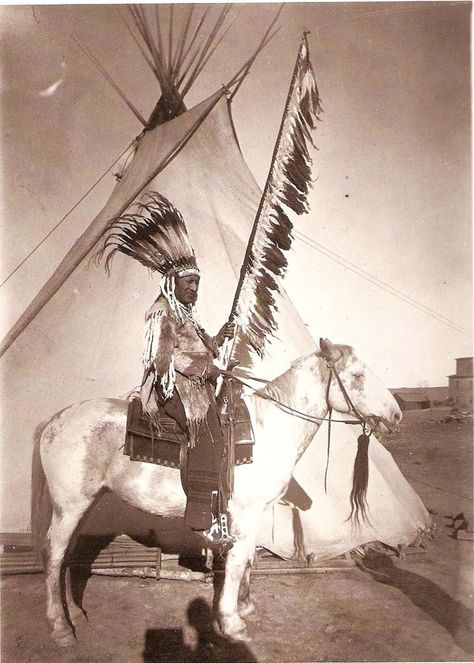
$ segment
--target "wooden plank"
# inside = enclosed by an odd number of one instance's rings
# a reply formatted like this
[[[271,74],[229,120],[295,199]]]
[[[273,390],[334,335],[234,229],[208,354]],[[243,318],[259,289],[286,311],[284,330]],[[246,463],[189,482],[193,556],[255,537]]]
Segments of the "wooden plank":
[[[100,575],[122,577],[136,577],[172,580],[178,580],[187,582],[196,581],[208,583],[212,582],[213,578],[213,572],[206,573],[193,571],[185,569],[179,570],[168,570],[161,568],[157,577],[157,569],[152,567],[134,568],[121,567],[112,569],[91,569],[93,575]]]
[[[275,568],[261,569],[259,568],[252,570],[251,575],[281,575],[285,574],[289,575],[310,574],[335,572],[344,571],[350,571],[354,570],[354,566],[333,566],[328,562],[326,566],[302,567]]]
[[[474,532],[465,530],[457,530],[456,533],[456,538],[457,540],[461,540],[474,541]]]
[[[32,549],[32,540],[31,533],[26,532],[24,533],[0,533],[0,546],[28,546]]]

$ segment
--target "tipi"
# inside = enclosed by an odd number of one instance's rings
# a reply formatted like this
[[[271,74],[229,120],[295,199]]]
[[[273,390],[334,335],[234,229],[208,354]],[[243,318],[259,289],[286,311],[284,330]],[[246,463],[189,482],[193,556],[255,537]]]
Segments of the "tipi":
[[[1,531],[23,531],[29,528],[30,501],[20,497],[29,481],[33,433],[38,425],[58,410],[80,400],[104,396],[123,396],[137,385],[141,375],[140,361],[144,313],[155,297],[160,282],[147,278],[142,267],[123,256],[116,257],[110,277],[90,258],[109,220],[122,212],[147,188],[161,192],[183,213],[203,275],[199,305],[202,322],[210,332],[216,331],[228,314],[250,230],[262,195],[241,154],[231,114],[231,98],[272,31],[272,25],[255,53],[227,85],[188,111],[183,98],[220,41],[229,7],[225,5],[206,39],[197,39],[204,22],[189,9],[173,49],[167,52],[160,30],[154,31],[146,10],[136,5],[132,10],[133,26],[131,30],[163,92],[143,131],[108,202],[71,249],[2,344],[4,459]],[[332,446],[331,467],[338,467],[324,494],[320,480],[325,461],[319,444],[301,462],[296,475],[313,502],[297,512],[303,528],[306,550],[324,558],[342,552],[368,541],[381,540],[391,545],[410,542],[429,522],[429,516],[417,496],[400,474],[388,453],[374,440],[370,458],[369,503],[373,505],[371,525],[354,532],[345,524],[355,445],[348,427],[342,427]],[[255,372],[270,378],[283,371],[292,360],[315,349],[315,345],[288,298],[284,294],[278,304],[278,333]],[[171,539],[183,531],[147,521],[107,502],[107,496],[97,506],[86,526],[91,531],[102,531],[107,527],[132,533],[152,527]],[[259,542],[287,557],[294,550],[293,505],[278,505],[268,513]]]

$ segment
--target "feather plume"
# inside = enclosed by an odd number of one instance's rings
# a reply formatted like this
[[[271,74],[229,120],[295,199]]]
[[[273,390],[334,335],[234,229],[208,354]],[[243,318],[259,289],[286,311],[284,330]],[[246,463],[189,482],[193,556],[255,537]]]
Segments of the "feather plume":
[[[111,221],[107,226],[102,246],[96,256],[99,261],[105,256],[105,268],[110,272],[110,264],[116,252],[119,251],[137,260],[146,267],[164,274],[168,273],[172,270],[178,271],[183,269],[196,268],[196,259],[188,237],[184,220],[180,212],[163,196],[155,192],[147,193],[147,198],[144,202],[137,204],[135,212],[125,214]]]
[[[274,292],[280,289],[279,278],[283,277],[287,268],[287,260],[284,252],[290,249],[293,237],[292,232],[293,225],[288,216],[288,210],[300,215],[309,211],[307,197],[312,184],[310,147],[315,148],[311,134],[322,111],[318,89],[309,57],[307,42],[304,35],[295,67],[286,106],[269,173],[245,256],[231,314],[231,318],[241,327],[253,349],[260,355],[264,353],[265,343],[277,329],[275,314],[277,310]]]

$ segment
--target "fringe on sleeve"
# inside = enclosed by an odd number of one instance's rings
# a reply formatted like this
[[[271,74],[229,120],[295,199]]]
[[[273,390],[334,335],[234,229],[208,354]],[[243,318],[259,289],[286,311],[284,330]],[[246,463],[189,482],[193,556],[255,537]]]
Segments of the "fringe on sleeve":
[[[174,363],[175,330],[174,325],[170,318],[164,314],[162,310],[156,310],[151,313],[147,319],[145,326],[144,339],[143,364],[145,373],[153,372],[155,381],[159,381],[162,389],[165,400],[171,396],[175,387],[176,375]]]

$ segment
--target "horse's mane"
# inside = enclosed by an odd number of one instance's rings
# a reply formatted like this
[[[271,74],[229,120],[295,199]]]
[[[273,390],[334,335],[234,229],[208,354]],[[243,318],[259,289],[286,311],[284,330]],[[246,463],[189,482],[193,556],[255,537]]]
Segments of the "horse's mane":
[[[268,382],[266,386],[257,391],[256,394],[274,399],[279,402],[285,403],[290,406],[294,405],[294,397],[296,389],[296,371],[294,367],[296,362],[295,361],[288,370],[270,382]]]
[[[290,406],[295,406],[296,387],[298,378],[297,374],[308,360],[314,353],[301,357],[293,361],[289,369],[271,381],[256,393],[271,398]]]

